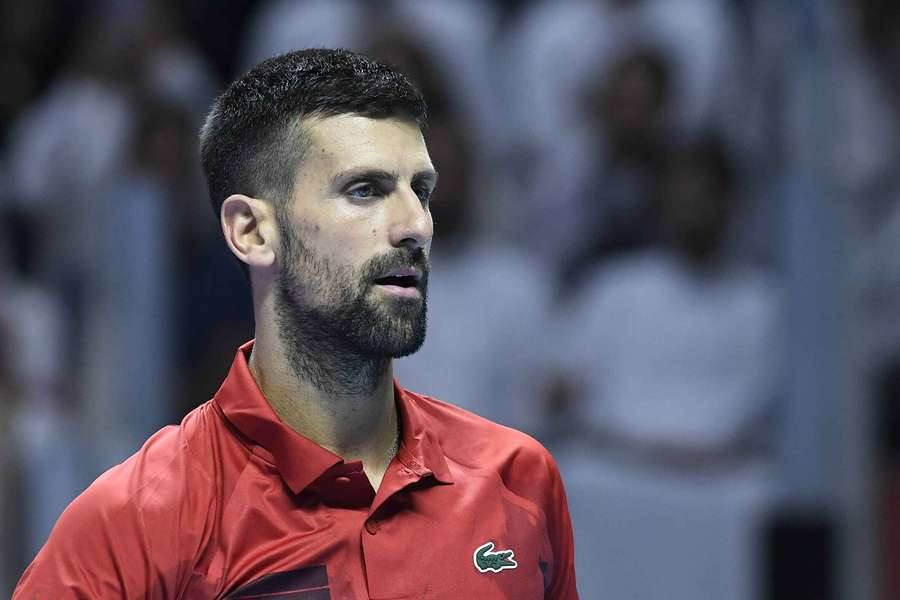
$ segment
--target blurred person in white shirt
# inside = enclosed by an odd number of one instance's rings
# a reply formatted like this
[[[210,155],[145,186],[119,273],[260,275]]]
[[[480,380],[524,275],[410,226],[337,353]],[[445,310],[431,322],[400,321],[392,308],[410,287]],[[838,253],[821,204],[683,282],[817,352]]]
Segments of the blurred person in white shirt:
[[[557,359],[572,393],[574,420],[568,450],[557,450],[572,491],[575,530],[580,556],[593,556],[591,570],[581,565],[583,591],[603,597],[751,599],[761,578],[756,533],[770,501],[771,447],[780,381],[780,293],[770,274],[730,260],[726,242],[735,202],[731,170],[721,147],[713,141],[701,140],[676,150],[662,173],[655,205],[661,243],[658,247],[594,266],[567,312],[559,315]],[[640,563],[644,578],[621,565],[630,561]]]

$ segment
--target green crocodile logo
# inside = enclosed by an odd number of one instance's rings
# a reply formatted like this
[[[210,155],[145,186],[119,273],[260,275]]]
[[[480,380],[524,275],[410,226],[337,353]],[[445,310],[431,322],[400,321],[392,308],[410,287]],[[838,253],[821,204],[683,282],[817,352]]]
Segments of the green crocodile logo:
[[[515,569],[518,565],[514,558],[514,551],[510,549],[493,552],[495,545],[493,541],[489,541],[476,549],[473,555],[473,559],[475,566],[479,572],[483,573],[490,572],[498,573],[505,569]]]

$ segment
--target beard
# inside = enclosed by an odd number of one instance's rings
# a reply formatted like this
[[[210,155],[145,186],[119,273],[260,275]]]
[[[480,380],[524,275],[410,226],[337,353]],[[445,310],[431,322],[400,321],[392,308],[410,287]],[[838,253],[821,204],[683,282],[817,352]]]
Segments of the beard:
[[[275,288],[275,314],[279,335],[285,348],[287,360],[298,377],[333,395],[357,395],[373,393],[384,380],[390,360],[414,353],[423,345],[426,333],[428,262],[423,249],[403,247],[372,258],[359,269],[335,264],[326,257],[314,254],[279,218],[279,227],[284,246],[284,265]],[[417,267],[423,274],[417,285],[422,297],[393,296],[376,293],[374,280],[397,268]]]

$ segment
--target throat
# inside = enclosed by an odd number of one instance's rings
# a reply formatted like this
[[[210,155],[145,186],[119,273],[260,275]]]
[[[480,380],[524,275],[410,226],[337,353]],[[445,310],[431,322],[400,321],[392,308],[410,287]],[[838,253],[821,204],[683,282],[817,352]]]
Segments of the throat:
[[[377,470],[388,465],[396,450],[392,445],[399,434],[396,403],[389,364],[365,383],[357,375],[350,383],[336,381],[333,373],[326,376],[321,373],[297,372],[298,367],[289,361],[251,364],[251,369],[264,396],[281,421],[298,433],[347,460],[362,460],[368,473],[370,466]]]
[[[365,357],[349,352],[338,353],[317,348],[311,348],[301,343],[291,345],[285,349],[288,363],[294,375],[299,379],[338,401],[351,402],[355,399],[363,400],[372,396],[387,383],[390,370],[390,359]]]

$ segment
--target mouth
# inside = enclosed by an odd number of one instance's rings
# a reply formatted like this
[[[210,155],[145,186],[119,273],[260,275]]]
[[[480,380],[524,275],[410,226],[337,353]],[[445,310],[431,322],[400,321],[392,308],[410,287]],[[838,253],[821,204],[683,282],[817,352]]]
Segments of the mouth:
[[[396,269],[384,276],[374,279],[374,285],[383,291],[395,295],[410,297],[422,296],[419,287],[422,277],[422,272],[414,268],[403,268],[401,269]]]

